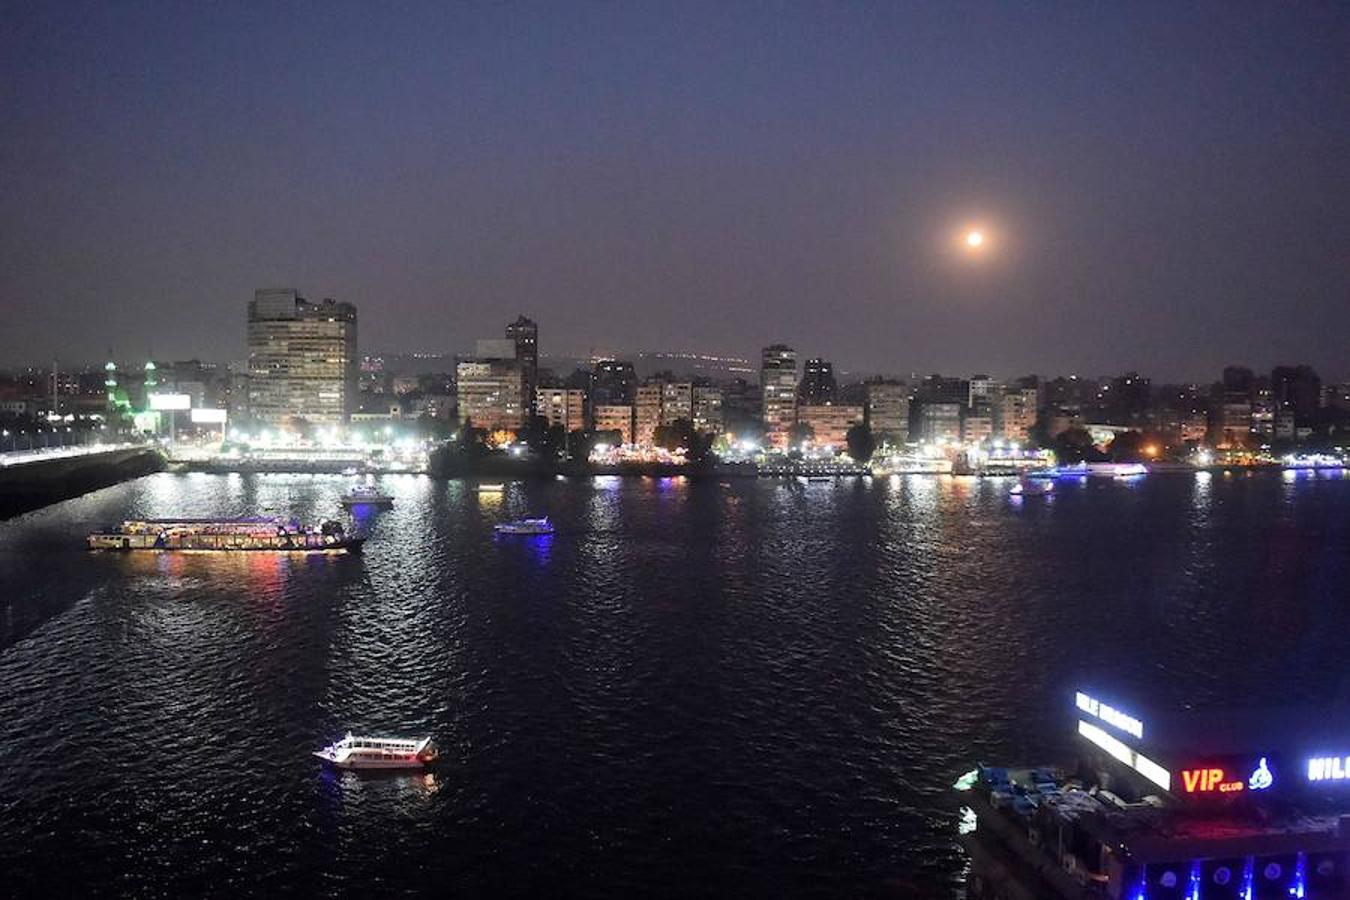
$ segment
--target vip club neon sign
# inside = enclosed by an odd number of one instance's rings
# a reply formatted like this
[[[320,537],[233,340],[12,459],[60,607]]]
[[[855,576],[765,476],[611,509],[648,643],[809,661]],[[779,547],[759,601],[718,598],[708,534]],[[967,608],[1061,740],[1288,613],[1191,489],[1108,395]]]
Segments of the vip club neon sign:
[[[1257,765],[1246,780],[1236,777],[1223,767],[1211,767],[1187,769],[1181,771],[1181,782],[1184,791],[1189,794],[1234,794],[1246,791],[1262,791],[1270,788],[1274,783],[1274,774],[1270,768],[1266,757],[1261,757]]]
[[[1078,709],[1138,739],[1143,740],[1143,726],[1141,721],[1091,696],[1078,691],[1075,696],[1076,705]]]

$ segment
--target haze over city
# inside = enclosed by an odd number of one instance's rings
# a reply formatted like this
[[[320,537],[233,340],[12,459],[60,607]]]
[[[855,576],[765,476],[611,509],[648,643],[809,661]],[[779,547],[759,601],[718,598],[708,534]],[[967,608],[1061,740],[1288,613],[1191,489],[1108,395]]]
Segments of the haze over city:
[[[683,348],[753,357],[763,344],[782,339],[858,372],[1150,372],[1157,378],[1208,379],[1235,359],[1262,369],[1295,360],[1343,376],[1350,259],[1350,15],[1343,4],[1075,7],[577,6],[223,8],[25,3],[9,5],[0,50],[4,135],[0,182],[0,298],[12,326],[0,331],[0,357],[11,363],[157,357],[233,360],[246,355],[240,312],[257,287],[295,285],[360,306],[362,350],[460,351],[522,309],[542,322],[550,353]]]

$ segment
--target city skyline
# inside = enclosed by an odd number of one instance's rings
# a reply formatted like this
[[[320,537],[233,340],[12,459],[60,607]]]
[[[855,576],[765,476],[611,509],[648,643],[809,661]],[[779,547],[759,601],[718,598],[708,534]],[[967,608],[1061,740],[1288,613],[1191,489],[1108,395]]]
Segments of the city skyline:
[[[361,307],[367,348],[452,349],[497,328],[502,310],[522,308],[550,324],[552,352],[584,355],[589,348],[679,345],[743,357],[778,339],[857,371],[985,371],[1111,372],[1132,369],[1193,381],[1237,358],[1262,369],[1299,359],[1339,378],[1345,374],[1342,319],[1350,276],[1350,183],[1345,178],[1349,18],[1343,5],[1317,3],[1234,16],[1229,7],[1035,11],[985,6],[972,16],[950,8],[623,9],[541,10],[523,21],[506,10],[365,11],[332,19],[302,10],[185,10],[153,3],[135,9],[28,6],[0,39],[0,74],[10,86],[0,296],[15,327],[0,333],[0,359],[17,362],[101,358],[243,356],[235,309],[257,286],[295,284]]]

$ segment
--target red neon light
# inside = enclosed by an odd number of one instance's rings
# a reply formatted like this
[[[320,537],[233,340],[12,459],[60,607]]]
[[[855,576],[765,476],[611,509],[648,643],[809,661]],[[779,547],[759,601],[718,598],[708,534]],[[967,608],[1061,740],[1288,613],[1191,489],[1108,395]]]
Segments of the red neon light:
[[[1245,783],[1240,780],[1228,780],[1225,771],[1221,768],[1204,768],[1198,769],[1181,770],[1182,781],[1185,792],[1190,793],[1232,793],[1241,791],[1245,789]]]

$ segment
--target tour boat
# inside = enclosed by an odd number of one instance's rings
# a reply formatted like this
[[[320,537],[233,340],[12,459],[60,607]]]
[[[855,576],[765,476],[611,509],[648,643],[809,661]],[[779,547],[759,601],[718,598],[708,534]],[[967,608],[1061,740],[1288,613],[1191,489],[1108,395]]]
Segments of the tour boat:
[[[373,485],[357,485],[345,494],[340,501],[344,508],[350,508],[356,506],[392,507],[394,503],[394,497],[381,491]]]
[[[415,739],[406,738],[354,736],[349,732],[344,738],[312,754],[330,765],[345,769],[419,769],[431,764],[437,759],[438,750],[430,737]]]
[[[274,551],[279,552],[358,552],[366,539],[362,534],[347,534],[340,522],[326,521],[316,528],[304,526],[294,519],[278,518],[228,518],[224,519],[160,519],[130,520],[92,533],[86,538],[90,550],[190,552]]]
[[[514,535],[545,535],[554,533],[554,527],[547,517],[541,518],[529,518],[498,524],[494,528],[497,534]]]

